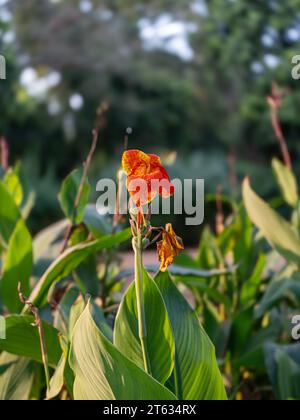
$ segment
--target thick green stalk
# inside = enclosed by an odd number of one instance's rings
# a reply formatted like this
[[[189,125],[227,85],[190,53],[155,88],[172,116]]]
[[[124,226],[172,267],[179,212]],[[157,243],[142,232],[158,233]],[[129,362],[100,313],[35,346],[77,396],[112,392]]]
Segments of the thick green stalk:
[[[135,254],[135,278],[136,294],[137,302],[138,322],[139,336],[141,344],[142,351],[145,371],[149,374],[151,374],[151,370],[149,358],[147,351],[146,341],[147,339],[147,332],[145,314],[144,300],[143,291],[143,276],[142,247],[142,237],[140,233],[138,236],[133,239],[133,246]]]

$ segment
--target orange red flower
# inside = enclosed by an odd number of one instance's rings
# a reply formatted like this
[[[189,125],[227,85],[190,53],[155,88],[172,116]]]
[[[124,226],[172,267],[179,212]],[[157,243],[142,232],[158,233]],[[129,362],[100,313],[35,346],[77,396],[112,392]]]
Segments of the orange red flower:
[[[157,247],[160,263],[161,261],[160,271],[165,272],[169,265],[173,264],[175,258],[184,250],[184,246],[181,238],[176,235],[171,224],[166,224],[166,228],[163,232],[163,239],[157,243]]]
[[[174,194],[174,187],[170,180],[169,176],[162,164],[160,159],[157,155],[151,154],[147,154],[139,150],[129,150],[123,153],[122,164],[123,168],[127,175],[127,188],[135,205],[138,207],[148,204],[159,194],[164,198],[168,198]]]

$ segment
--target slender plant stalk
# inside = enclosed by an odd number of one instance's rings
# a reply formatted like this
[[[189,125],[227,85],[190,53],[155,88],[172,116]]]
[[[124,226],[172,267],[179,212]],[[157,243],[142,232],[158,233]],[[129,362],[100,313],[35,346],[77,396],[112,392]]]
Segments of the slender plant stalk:
[[[276,136],[279,142],[284,161],[286,166],[292,171],[293,167],[292,168],[292,163],[286,140],[284,136],[279,117],[277,110],[272,110],[271,115],[271,120],[273,129]]]
[[[95,127],[92,132],[92,142],[86,161],[84,162],[83,171],[82,177],[80,183],[75,200],[73,212],[73,220],[68,226],[65,233],[63,243],[60,251],[61,255],[66,249],[74,228],[75,224],[76,213],[80,202],[84,187],[92,162],[97,147],[100,131],[105,125],[104,118],[104,114],[107,112],[108,108],[107,104],[103,103],[97,110],[97,115]]]
[[[145,371],[149,374],[151,374],[151,368],[149,358],[147,351],[146,343],[147,337],[147,331],[146,324],[144,303],[143,290],[143,273],[142,250],[142,237],[140,233],[133,239],[133,246],[135,254],[135,276],[136,296],[137,300],[138,322],[139,336],[141,344],[142,351]]]
[[[1,139],[0,137],[0,156],[1,160],[0,161],[1,165],[5,171],[8,169],[9,165],[9,149],[7,141],[3,136]]]
[[[287,93],[286,91],[280,92],[276,83],[273,82],[271,95],[267,97],[271,112],[271,121],[273,130],[275,135],[278,140],[285,165],[292,171],[293,169],[292,161],[287,144],[283,131],[280,119],[279,113],[282,106],[282,101],[284,97]]]
[[[216,230],[217,236],[220,236],[223,232],[225,227],[224,226],[225,217],[224,215],[222,197],[222,187],[220,184],[217,189],[216,198],[216,205],[217,209],[216,216]]]
[[[33,305],[31,301],[28,300],[23,294],[21,288],[21,283],[19,283],[18,286],[19,300],[20,298],[21,303],[29,307],[30,311],[31,311],[35,318],[35,324],[38,330],[38,335],[39,333],[41,352],[42,358],[45,374],[46,383],[48,392],[50,389],[50,377],[48,365],[48,356],[45,342],[44,329],[43,331],[42,321],[40,317],[38,309]]]

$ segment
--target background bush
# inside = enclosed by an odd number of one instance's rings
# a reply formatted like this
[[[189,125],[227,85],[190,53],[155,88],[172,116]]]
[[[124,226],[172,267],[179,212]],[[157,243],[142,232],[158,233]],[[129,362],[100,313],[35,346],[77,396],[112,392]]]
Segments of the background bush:
[[[206,0],[184,0],[177,2],[166,0],[145,1],[135,0],[124,2],[116,0],[75,0],[54,2],[49,0],[33,0],[22,2],[15,0],[3,0],[0,4],[0,51],[8,59],[7,80],[0,83],[0,104],[1,110],[0,133],[9,139],[12,162],[21,157],[37,193],[37,205],[30,222],[35,230],[62,215],[53,200],[58,191],[58,182],[80,162],[88,150],[95,109],[104,100],[111,104],[106,129],[102,135],[101,145],[94,163],[95,180],[102,173],[116,169],[110,159],[113,154],[119,160],[126,128],[131,126],[130,146],[148,150],[178,150],[181,156],[176,168],[176,176],[186,176],[187,168],[190,176],[205,176],[207,190],[214,192],[221,178],[225,191],[232,192],[236,187],[232,184],[233,174],[239,178],[247,173],[253,174],[262,193],[271,194],[273,188],[268,169],[271,155],[279,153],[269,122],[269,112],[265,99],[273,79],[291,90],[282,112],[283,123],[293,157],[298,158],[299,152],[298,132],[299,82],[291,79],[291,57],[298,53],[300,41],[299,18],[300,0],[259,2]]]

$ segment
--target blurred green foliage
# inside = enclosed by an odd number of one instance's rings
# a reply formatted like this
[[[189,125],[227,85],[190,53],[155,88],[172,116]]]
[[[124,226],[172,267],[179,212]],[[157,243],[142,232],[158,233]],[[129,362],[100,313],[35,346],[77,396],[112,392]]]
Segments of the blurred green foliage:
[[[228,196],[217,197],[230,209],[226,218],[219,207],[216,233],[206,226],[194,254],[183,252],[169,268],[169,273],[159,273],[152,281],[146,271],[143,279],[148,341],[152,364],[152,375],[164,385],[155,396],[167,389],[184,399],[225,399],[223,379],[230,399],[237,400],[298,400],[300,395],[299,323],[300,285],[300,214],[299,188],[295,173],[274,157],[272,161],[278,208],[274,208],[257,194],[247,178],[243,184],[243,201],[236,201]],[[50,371],[52,378],[47,393],[47,399],[105,399],[109,390],[104,379],[120,378],[136,382],[142,373],[136,367],[143,368],[139,343],[134,284],[123,292],[134,272],[131,268],[123,270],[120,247],[132,239],[131,229],[124,229],[122,219],[115,224],[112,218],[99,215],[90,200],[89,182],[80,169],[71,172],[61,184],[59,203],[66,218],[32,236],[26,225],[33,203],[20,180],[18,166],[3,168],[0,184],[0,314],[5,316],[6,339],[0,341],[0,400],[17,399],[43,399],[47,391],[43,378],[39,334],[27,307],[22,309],[17,286],[19,279],[21,288],[38,309],[41,316]],[[113,390],[115,398],[132,398],[153,397],[147,383],[141,380],[138,388],[118,379]],[[180,373],[178,387],[172,377],[174,348],[178,355],[175,359]],[[103,357],[113,361],[108,371],[98,361]],[[158,259],[156,264],[146,267],[150,273],[158,272]],[[92,375],[79,374],[79,365],[84,373],[92,371]],[[278,210],[283,208],[287,216],[283,218]],[[215,202],[215,194],[206,201]],[[162,325],[164,332],[157,334]],[[87,309],[90,313],[87,324]],[[199,328],[199,319],[204,328]],[[111,341],[114,332],[114,346]]]
[[[8,1],[0,3],[0,53],[7,58],[7,80],[0,82],[0,106],[1,110],[0,133],[9,140],[12,161],[21,157],[38,196],[37,205],[32,216],[35,229],[61,215],[54,199],[58,192],[59,181],[83,159],[90,145],[90,133],[94,123],[95,110],[101,101],[111,104],[93,171],[96,180],[100,173],[115,172],[123,146],[123,138],[128,126],[134,130],[129,140],[130,146],[147,150],[179,150],[180,158],[175,175],[182,178],[190,168],[192,177],[206,177],[208,191],[214,191],[218,183],[222,182],[225,191],[231,193],[236,187],[234,179],[252,173],[262,193],[269,193],[274,187],[268,165],[271,155],[279,155],[279,149],[270,125],[269,112],[265,99],[273,80],[290,89],[281,113],[284,130],[295,161],[299,155],[297,110],[300,104],[298,82],[291,78],[291,57],[298,53],[300,44],[300,0],[279,1],[213,0],[184,0],[177,2],[166,0],[147,1],[143,0],[72,0],[55,2],[48,0]]]

